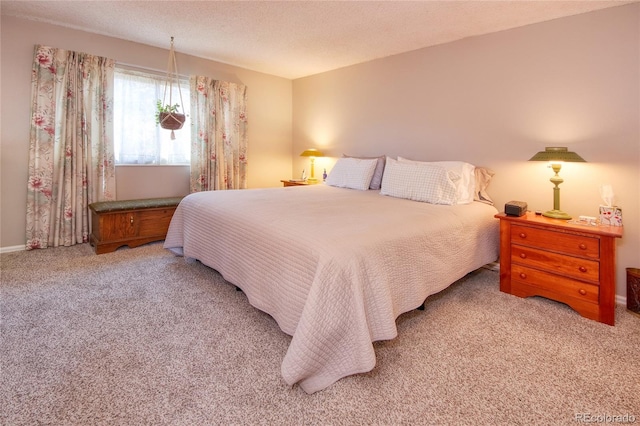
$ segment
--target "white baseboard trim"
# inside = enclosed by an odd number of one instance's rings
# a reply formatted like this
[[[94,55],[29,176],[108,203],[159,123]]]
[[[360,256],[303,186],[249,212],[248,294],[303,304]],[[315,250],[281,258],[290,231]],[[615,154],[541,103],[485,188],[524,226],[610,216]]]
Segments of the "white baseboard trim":
[[[5,253],[21,251],[27,250],[26,249],[25,245],[17,245],[19,246],[0,247],[0,253]]]

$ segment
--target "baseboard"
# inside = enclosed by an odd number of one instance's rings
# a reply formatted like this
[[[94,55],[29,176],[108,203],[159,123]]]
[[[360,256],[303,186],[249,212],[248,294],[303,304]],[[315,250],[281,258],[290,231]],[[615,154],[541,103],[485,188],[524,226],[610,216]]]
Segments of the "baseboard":
[[[27,250],[26,249],[25,245],[17,245],[19,246],[0,247],[0,253],[5,253],[21,251]]]

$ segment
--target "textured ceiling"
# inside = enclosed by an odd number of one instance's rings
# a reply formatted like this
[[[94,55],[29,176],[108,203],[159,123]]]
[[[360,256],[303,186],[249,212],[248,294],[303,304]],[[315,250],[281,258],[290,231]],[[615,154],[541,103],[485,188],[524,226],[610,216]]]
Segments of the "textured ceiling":
[[[46,22],[168,49],[170,37],[174,35],[176,51],[257,71],[293,79],[396,54],[478,35],[639,1],[575,1],[503,1],[264,1],[1,1],[1,14]]]

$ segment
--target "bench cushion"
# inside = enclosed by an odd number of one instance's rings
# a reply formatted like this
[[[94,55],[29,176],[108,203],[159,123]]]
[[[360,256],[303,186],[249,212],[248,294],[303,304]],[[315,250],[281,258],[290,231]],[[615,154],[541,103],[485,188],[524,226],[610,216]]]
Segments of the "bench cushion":
[[[140,209],[157,208],[176,206],[179,204],[183,197],[170,197],[166,198],[158,198],[142,199],[113,201],[106,201],[93,203],[88,206],[97,213],[111,212],[114,211],[136,210]]]

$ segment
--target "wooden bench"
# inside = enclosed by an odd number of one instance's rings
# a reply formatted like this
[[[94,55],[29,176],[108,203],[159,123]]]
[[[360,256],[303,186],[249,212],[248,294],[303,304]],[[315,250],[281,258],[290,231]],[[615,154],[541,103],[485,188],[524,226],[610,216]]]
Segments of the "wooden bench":
[[[115,251],[119,247],[127,245],[132,248],[154,241],[164,240],[173,214],[182,197],[174,197],[170,198],[160,198],[97,202],[89,205],[91,213],[92,231],[90,238],[90,244],[94,247],[96,254],[101,254]]]

